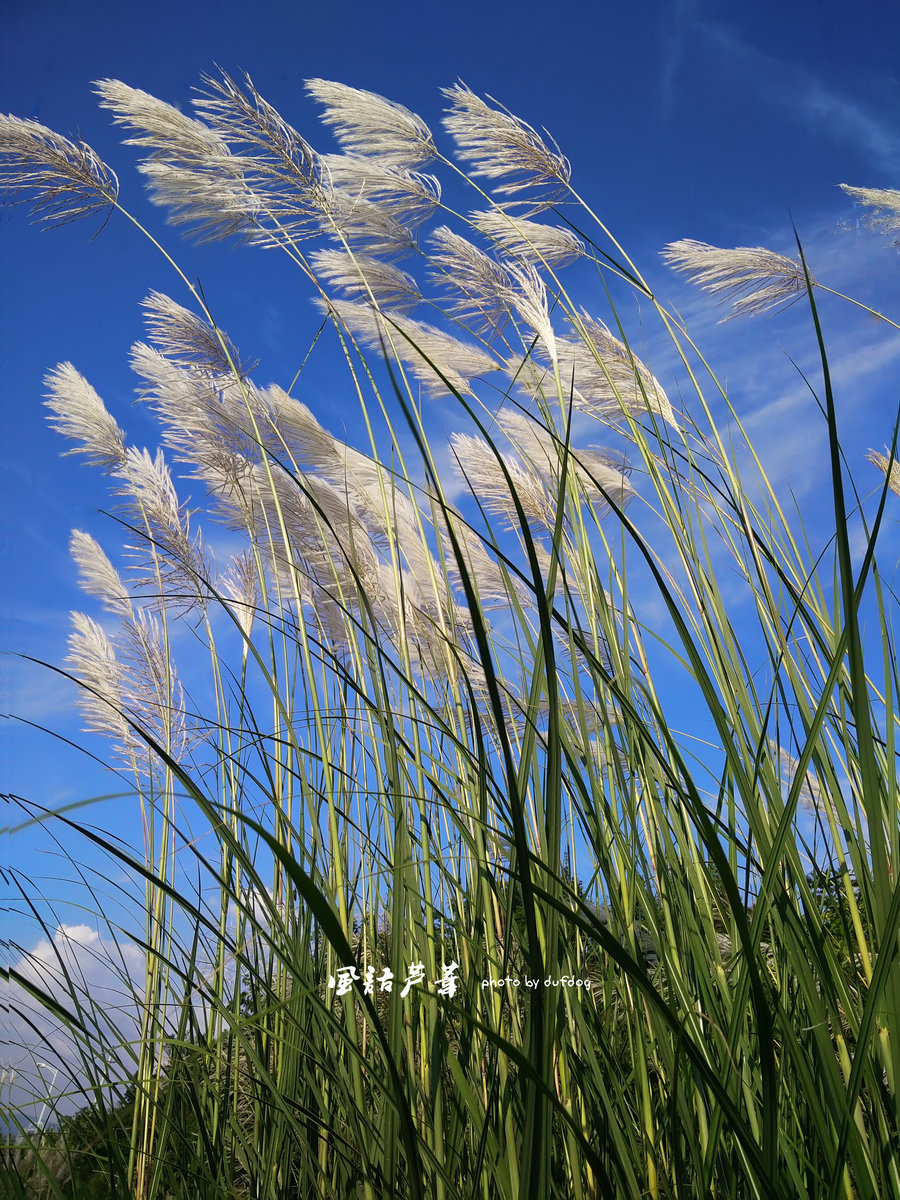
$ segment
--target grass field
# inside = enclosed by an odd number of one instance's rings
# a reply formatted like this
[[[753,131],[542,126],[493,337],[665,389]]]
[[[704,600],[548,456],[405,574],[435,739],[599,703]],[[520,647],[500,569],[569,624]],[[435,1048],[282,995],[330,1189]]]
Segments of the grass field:
[[[827,434],[828,537],[814,537],[782,507],[717,376],[683,323],[578,194],[560,148],[519,119],[456,85],[440,136],[400,105],[321,79],[307,85],[344,153],[321,157],[245,80],[209,79],[194,118],[114,80],[99,84],[100,99],[142,157],[149,193],[175,224],[208,241],[234,239],[287,253],[321,314],[310,322],[311,355],[331,354],[354,438],[344,442],[302,402],[303,379],[265,386],[213,318],[214,303],[181,274],[179,301],[154,292],[146,301],[147,340],[131,351],[143,398],[160,422],[160,452],[137,449],[75,366],[63,363],[48,374],[48,417],[74,452],[108,476],[127,555],[77,530],[70,545],[90,611],[74,615],[67,672],[79,680],[87,726],[106,735],[146,831],[140,848],[21,798],[14,822],[56,822],[144,896],[134,927],[111,929],[136,1026],[127,1037],[59,961],[9,985],[13,1009],[47,1006],[78,1049],[86,1099],[78,1114],[28,1131],[13,1111],[2,1171],[8,1197],[525,1199],[900,1197],[900,865],[894,595],[879,573],[876,546],[897,485],[893,447],[877,461],[883,485],[864,511],[864,546],[851,545],[848,522],[861,506],[852,478],[873,468],[843,460],[841,418],[817,305],[845,303],[797,257],[683,241],[666,248],[666,260],[749,318],[791,302],[804,307],[820,367],[810,380]],[[109,212],[168,249],[130,214],[111,170],[88,148],[30,122],[2,121],[4,181],[54,222]],[[899,219],[900,193],[848,189],[889,224]],[[677,403],[660,382],[657,358],[680,379]],[[891,443],[894,416],[873,436]],[[221,561],[223,523],[234,555]]]

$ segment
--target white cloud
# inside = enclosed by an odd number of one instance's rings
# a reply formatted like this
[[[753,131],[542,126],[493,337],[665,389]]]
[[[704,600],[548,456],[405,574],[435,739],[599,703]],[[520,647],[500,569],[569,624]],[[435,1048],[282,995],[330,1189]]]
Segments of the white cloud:
[[[133,1069],[129,1045],[138,1033],[140,997],[144,974],[144,958],[138,948],[126,942],[119,944],[87,924],[60,924],[51,936],[43,936],[13,963],[10,983],[5,986],[3,1032],[4,1103],[25,1123],[37,1121],[48,1104],[47,1117],[68,1114],[83,1106],[94,1085],[116,1085]],[[31,988],[41,992],[72,1019],[55,1013],[31,993]]]

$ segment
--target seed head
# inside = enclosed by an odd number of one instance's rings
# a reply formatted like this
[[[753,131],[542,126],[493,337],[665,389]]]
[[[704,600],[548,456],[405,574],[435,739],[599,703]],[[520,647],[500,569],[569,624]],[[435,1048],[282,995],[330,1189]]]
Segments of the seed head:
[[[370,156],[391,167],[409,168],[426,162],[435,156],[436,150],[430,130],[420,117],[404,107],[377,94],[335,82],[317,78],[306,81],[306,91],[324,107],[323,122],[332,127],[339,143],[348,153]]]
[[[11,116],[0,116],[0,190],[10,193],[13,201],[32,199],[35,218],[53,224],[62,224],[94,213],[108,210],[115,204],[118,194],[118,181],[115,174],[87,143],[70,141],[34,120],[27,120]]]
[[[456,143],[460,160],[471,164],[476,175],[504,181],[496,188],[499,194],[514,195],[532,187],[538,189],[538,195],[531,204],[533,212],[546,207],[566,191],[572,169],[554,141],[552,149],[531,126],[499,106],[493,108],[463,84],[457,84],[442,91],[451,104],[443,124]]]
[[[841,184],[840,186],[845,193],[864,206],[876,210],[868,217],[868,222],[872,227],[881,229],[888,234],[900,231],[900,190],[863,188]]]
[[[760,247],[725,249],[690,239],[670,243],[661,253],[670,266],[683,273],[709,293],[733,302],[732,316],[761,314],[781,305],[791,303],[808,290],[803,266],[799,261]],[[808,283],[812,286],[815,282],[811,277]]]
[[[896,494],[900,496],[900,464],[895,457],[890,457],[871,449],[867,455],[867,459],[881,471],[886,477],[889,489]]]

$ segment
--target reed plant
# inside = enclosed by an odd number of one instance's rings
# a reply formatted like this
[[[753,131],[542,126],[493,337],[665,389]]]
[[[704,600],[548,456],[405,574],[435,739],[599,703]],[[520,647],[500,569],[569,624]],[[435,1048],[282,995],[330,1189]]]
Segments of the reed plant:
[[[852,552],[847,519],[858,507],[817,307],[851,302],[812,277],[803,257],[677,241],[665,258],[748,317],[792,301],[805,306],[821,369],[811,382],[828,436],[827,486],[834,520],[821,542],[786,514],[723,387],[681,321],[574,187],[570,165],[553,140],[460,84],[449,88],[441,136],[401,105],[333,81],[307,83],[341,152],[319,154],[253,87],[224,74],[204,80],[193,116],[115,80],[96,89],[140,159],[153,202],[200,241],[234,240],[282,251],[312,295],[311,352],[331,355],[353,437],[343,441],[304,401],[304,378],[263,386],[161,239],[122,204],[115,174],[88,146],[16,117],[2,122],[3,179],[52,222],[102,213],[131,221],[170,262],[181,296],[146,299],[147,340],[131,350],[141,398],[160,420],[160,449],[136,449],[90,384],[67,362],[47,376],[51,424],[109,481],[127,554],[109,557],[90,532],[73,532],[71,550],[95,614],[75,614],[66,673],[79,682],[88,726],[110,738],[145,833],[142,849],[23,797],[18,825],[54,823],[111,864],[94,887],[125,870],[144,892],[141,923],[112,928],[137,1025],[132,1037],[93,1004],[59,954],[56,987],[18,966],[10,971],[13,1009],[45,1008],[77,1048],[87,1106],[53,1133],[19,1131],[2,1163],[7,1196],[430,1198],[760,1197],[900,1197],[900,895],[893,598],[874,553],[896,475],[896,429],[859,553]],[[848,189],[890,223],[900,193]],[[109,1063],[129,1075],[126,1095],[109,1086]],[[637,319],[655,362],[635,351]],[[679,379],[676,406],[659,377]]]

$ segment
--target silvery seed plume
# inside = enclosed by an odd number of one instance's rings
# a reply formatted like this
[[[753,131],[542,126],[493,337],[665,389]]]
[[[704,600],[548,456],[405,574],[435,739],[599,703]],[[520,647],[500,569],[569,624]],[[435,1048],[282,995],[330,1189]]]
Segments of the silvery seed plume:
[[[582,310],[576,317],[570,316],[569,321],[574,331],[595,358],[601,361],[609,382],[626,402],[629,411],[636,415],[648,409],[677,429],[678,422],[664,389],[658,380],[625,343],[613,335],[605,324]]]
[[[220,136],[241,164],[245,180],[253,192],[264,201],[270,227],[250,240],[265,242],[269,237],[274,240],[314,234],[332,188],[327,171],[323,171],[321,159],[308,143],[256,89],[249,75],[245,74],[241,87],[223,70],[218,77],[204,76],[205,89],[193,106]]]
[[[518,315],[532,330],[538,337],[549,359],[555,362],[558,356],[555,333],[549,314],[549,301],[546,287],[535,266],[528,263],[513,263],[508,265],[508,271],[513,285],[510,295],[511,303]]]
[[[112,112],[115,124],[131,131],[131,135],[124,139],[124,144],[150,149],[149,159],[176,162],[184,166],[198,167],[219,156],[228,158],[229,152],[222,138],[205,124],[188,116],[175,107],[146,92],[115,79],[107,78],[94,82],[94,91],[100,98],[100,106]]]
[[[237,148],[260,164],[267,162],[272,173],[286,178],[293,177],[300,183],[308,186],[317,184],[319,177],[319,158],[308,143],[256,89],[249,75],[244,75],[243,86],[238,85],[224,70],[218,78],[208,75],[203,77],[204,89],[193,103],[194,107],[211,129],[218,134],[234,154]]]
[[[62,224],[91,214],[110,210],[118,198],[118,181],[116,175],[86,143],[70,141],[34,120],[26,120],[11,116],[0,116],[0,190],[10,194],[14,201],[25,201],[30,193],[35,218],[53,224]]]
[[[885,475],[890,490],[900,496],[900,464],[897,459],[870,449],[866,458]]]
[[[250,372],[252,365],[243,364],[239,353],[227,335],[212,326],[205,320],[162,293],[153,290],[142,303],[150,338],[172,363],[192,367],[208,373],[227,375],[233,371],[242,376]]]
[[[585,499],[600,511],[608,510],[611,502],[621,509],[636,495],[627,477],[625,463],[612,452],[570,446],[567,472],[576,477]],[[520,412],[501,412],[495,420],[517,452],[550,481],[554,492],[560,478],[564,446],[544,427]]]
[[[637,418],[650,411],[677,428],[677,421],[664,390],[652,374],[616,339],[598,323],[588,336],[588,326],[582,322],[583,337],[576,339],[559,337],[556,341],[559,374],[564,397],[579,410],[597,419],[612,423],[621,422],[623,409]],[[547,400],[556,398],[557,386],[552,370],[533,353],[526,356],[515,356],[506,363],[507,376],[529,393]]]
[[[864,188],[841,184],[842,190],[860,204],[876,211],[869,217],[868,222],[872,227],[880,229],[887,233],[897,232],[900,228],[900,190]]]
[[[561,266],[582,256],[585,252],[584,244],[570,231],[562,227],[516,217],[498,209],[470,213],[470,221],[480,232],[500,246],[505,251],[529,262],[550,266]]]
[[[137,519],[145,528],[149,543],[133,548],[138,558],[138,569],[145,573],[138,580],[140,586],[152,589],[159,604],[191,605],[207,601],[208,593],[205,582],[213,576],[200,534],[192,535],[188,516],[180,505],[171,475],[161,449],[154,458],[148,450],[132,447],[127,450],[125,463],[115,474],[120,481],[119,494],[127,497]]]
[[[270,421],[280,432],[297,463],[305,469],[324,475],[330,475],[343,461],[336,448],[336,439],[323,428],[307,406],[274,383],[261,393],[267,403]]]
[[[358,522],[345,494],[325,481],[312,476],[297,478],[273,463],[267,471],[260,463],[253,470],[253,491],[256,504],[255,519],[257,533],[263,544],[276,539],[277,565],[294,586],[298,578],[312,591],[321,589],[348,604],[357,597],[358,582],[372,577],[377,567],[377,553],[364,527]],[[280,533],[282,521],[290,543],[284,546]]]
[[[374,540],[388,549],[388,542],[396,544],[402,553],[406,554],[410,545],[415,546],[420,538],[418,512],[402,481],[392,472],[372,458],[342,443],[335,443],[341,463],[325,473],[331,482],[350,496],[358,516]]]
[[[80,572],[80,585],[87,594],[99,599],[108,610],[123,618],[129,618],[132,614],[132,605],[127,587],[101,547],[91,535],[79,530],[74,530],[70,536],[69,551]]]
[[[461,83],[442,91],[452,104],[443,124],[456,142],[459,158],[472,165],[475,174],[504,181],[496,190],[501,194],[514,195],[526,189],[538,188],[541,199],[533,205],[533,210],[546,206],[565,192],[571,175],[570,165],[554,142],[552,149],[531,126],[501,108],[493,108]]]
[[[334,188],[346,194],[378,204],[400,221],[414,227],[428,218],[439,204],[441,197],[440,181],[434,175],[411,172],[383,165],[369,156],[344,155],[323,155],[320,160],[325,174]]]
[[[303,173],[313,161],[304,142],[295,154],[300,165],[285,162],[267,146],[256,145],[256,153],[235,153],[220,131],[141,91],[114,80],[102,80],[96,86],[102,105],[113,111],[117,123],[137,132],[127,141],[151,149],[140,169],[148,179],[151,202],[168,209],[171,224],[191,226],[197,241],[208,242],[233,237],[266,245],[280,245],[286,239],[305,237],[317,231],[323,201],[318,180]],[[231,132],[240,148],[248,149],[241,117],[253,125],[246,113],[237,112],[230,126],[225,112],[218,113],[220,124]],[[254,101],[242,98],[248,109],[254,109]],[[222,108],[227,111],[228,101],[221,97]],[[277,113],[270,122],[277,127]]]
[[[560,472],[560,463],[563,450],[562,442],[558,443],[549,430],[522,412],[502,410],[496,417],[496,424],[511,442],[514,449],[537,469],[547,475],[558,476]]]
[[[821,808],[824,797],[823,790],[813,774],[808,771],[800,787],[798,799],[798,806],[814,812]],[[773,740],[769,738],[769,746],[777,755],[779,774],[784,783],[786,790],[790,789],[794,784],[799,764],[799,760]]]
[[[668,265],[687,276],[704,290],[724,300],[732,300],[733,316],[762,314],[778,306],[791,303],[808,290],[802,263],[761,247],[718,248],[692,239],[685,239],[668,244],[661,253]]]
[[[372,156],[386,165],[403,168],[415,167],[435,157],[436,150],[431,132],[421,118],[409,110],[376,94],[339,83],[318,78],[306,81],[305,89],[325,110],[321,120],[332,128],[339,143],[347,153]]]
[[[374,298],[377,302],[398,310],[414,307],[422,299],[417,284],[413,277],[392,265],[370,256],[353,254],[337,249],[316,251],[310,257],[310,262],[320,279],[324,281],[327,287],[339,289],[349,298]]]
[[[290,449],[293,461],[304,470],[321,476],[347,495],[357,516],[373,540],[387,548],[388,541],[398,544],[403,554],[417,554],[416,545],[420,538],[417,510],[401,480],[381,463],[339,440],[325,430],[306,406],[273,384],[266,392],[272,403],[274,418]]]
[[[50,424],[53,429],[77,443],[67,454],[81,453],[86,455],[90,463],[110,472],[119,469],[126,461],[125,436],[97,393],[70,362],[60,364],[46,375],[45,382],[49,390],[44,404],[51,412]]]
[[[431,242],[437,251],[431,258],[432,267],[431,276],[432,281],[448,290],[451,296],[446,310],[462,319],[473,318],[478,322],[475,332],[501,331],[510,316],[510,293],[514,285],[506,269],[478,248],[444,225],[432,233]]]
[[[458,550],[454,549],[453,542],[447,532],[442,535],[443,548],[450,581],[457,590],[463,591],[462,568],[459,562],[460,555],[467,575],[474,583],[479,599],[483,604],[493,606],[509,606],[513,595],[517,596],[519,604],[523,607],[534,606],[534,595],[511,571],[505,574],[500,564],[488,550],[483,539],[461,518],[452,519],[452,527]]]
[[[417,250],[416,236],[412,228],[402,222],[385,206],[350,192],[333,189],[329,193],[319,221],[319,232],[328,235],[342,246],[360,250],[368,255],[389,258],[401,258]]]
[[[169,223],[182,228],[201,245],[234,238],[242,243],[269,246],[281,246],[285,235],[279,231],[273,232],[266,224],[270,216],[269,207],[263,198],[251,190],[241,168],[229,162],[225,170],[219,171],[212,162],[201,170],[193,170],[167,162],[150,161],[140,167],[149,180],[148,191],[152,203],[167,210]],[[307,235],[308,222],[304,220],[295,228],[282,219],[281,226],[298,238]]]
[[[327,305],[317,301],[319,307],[334,314],[354,336],[371,346],[380,347],[388,345],[432,394],[440,394],[449,388],[461,394],[471,393],[471,380],[496,370],[498,365],[491,356],[475,346],[461,342],[440,330],[399,314],[377,312],[372,306],[344,301],[330,301]]]
[[[515,501],[517,499],[527,521],[551,527],[555,520],[557,505],[555,491],[551,494],[536,473],[527,469],[512,455],[499,454],[482,438],[465,434],[453,434],[450,440],[458,470],[472,493],[484,508],[507,518],[510,528],[519,529],[520,521]]]
[[[225,466],[237,456],[254,461],[260,459],[264,448],[277,455],[284,452],[283,442],[271,429],[271,406],[264,394],[248,380],[236,378],[233,374],[217,375],[181,367],[159,351],[142,343],[137,343],[131,350],[131,366],[143,381],[138,395],[151,404],[164,423],[163,442],[176,453],[177,460],[199,467],[198,478],[212,461]],[[251,414],[257,418],[255,429]]]
[[[345,491],[325,480],[315,476],[306,476],[304,480],[305,498],[309,507],[309,517],[318,541],[323,547],[321,554],[306,552],[307,562],[314,563],[318,574],[327,579],[338,549],[363,583],[377,573],[378,556],[369,534],[358,518],[355,507]]]
[[[122,691],[125,673],[116,656],[113,644],[101,626],[85,614],[73,612],[71,618],[73,628],[68,640],[69,650],[66,662],[74,674],[85,686],[79,693],[78,703],[86,720],[88,729],[113,738],[125,750],[134,745],[134,735],[125,718]]]
[[[188,729],[183,692],[159,619],[145,610],[139,610],[134,618],[123,623],[120,643],[123,648],[123,664],[129,669],[123,674],[122,697],[126,711],[136,724],[176,759],[184,757],[198,732]]]
[[[257,228],[257,215],[263,211],[262,201],[253,195],[244,178],[244,171],[234,159],[227,144],[214,130],[146,92],[113,79],[104,79],[94,84],[102,107],[113,112],[115,123],[133,132],[125,143],[149,149],[150,153],[139,168],[148,179],[151,202],[169,210],[172,224],[193,225],[199,241],[212,241],[231,236],[248,238]]]

